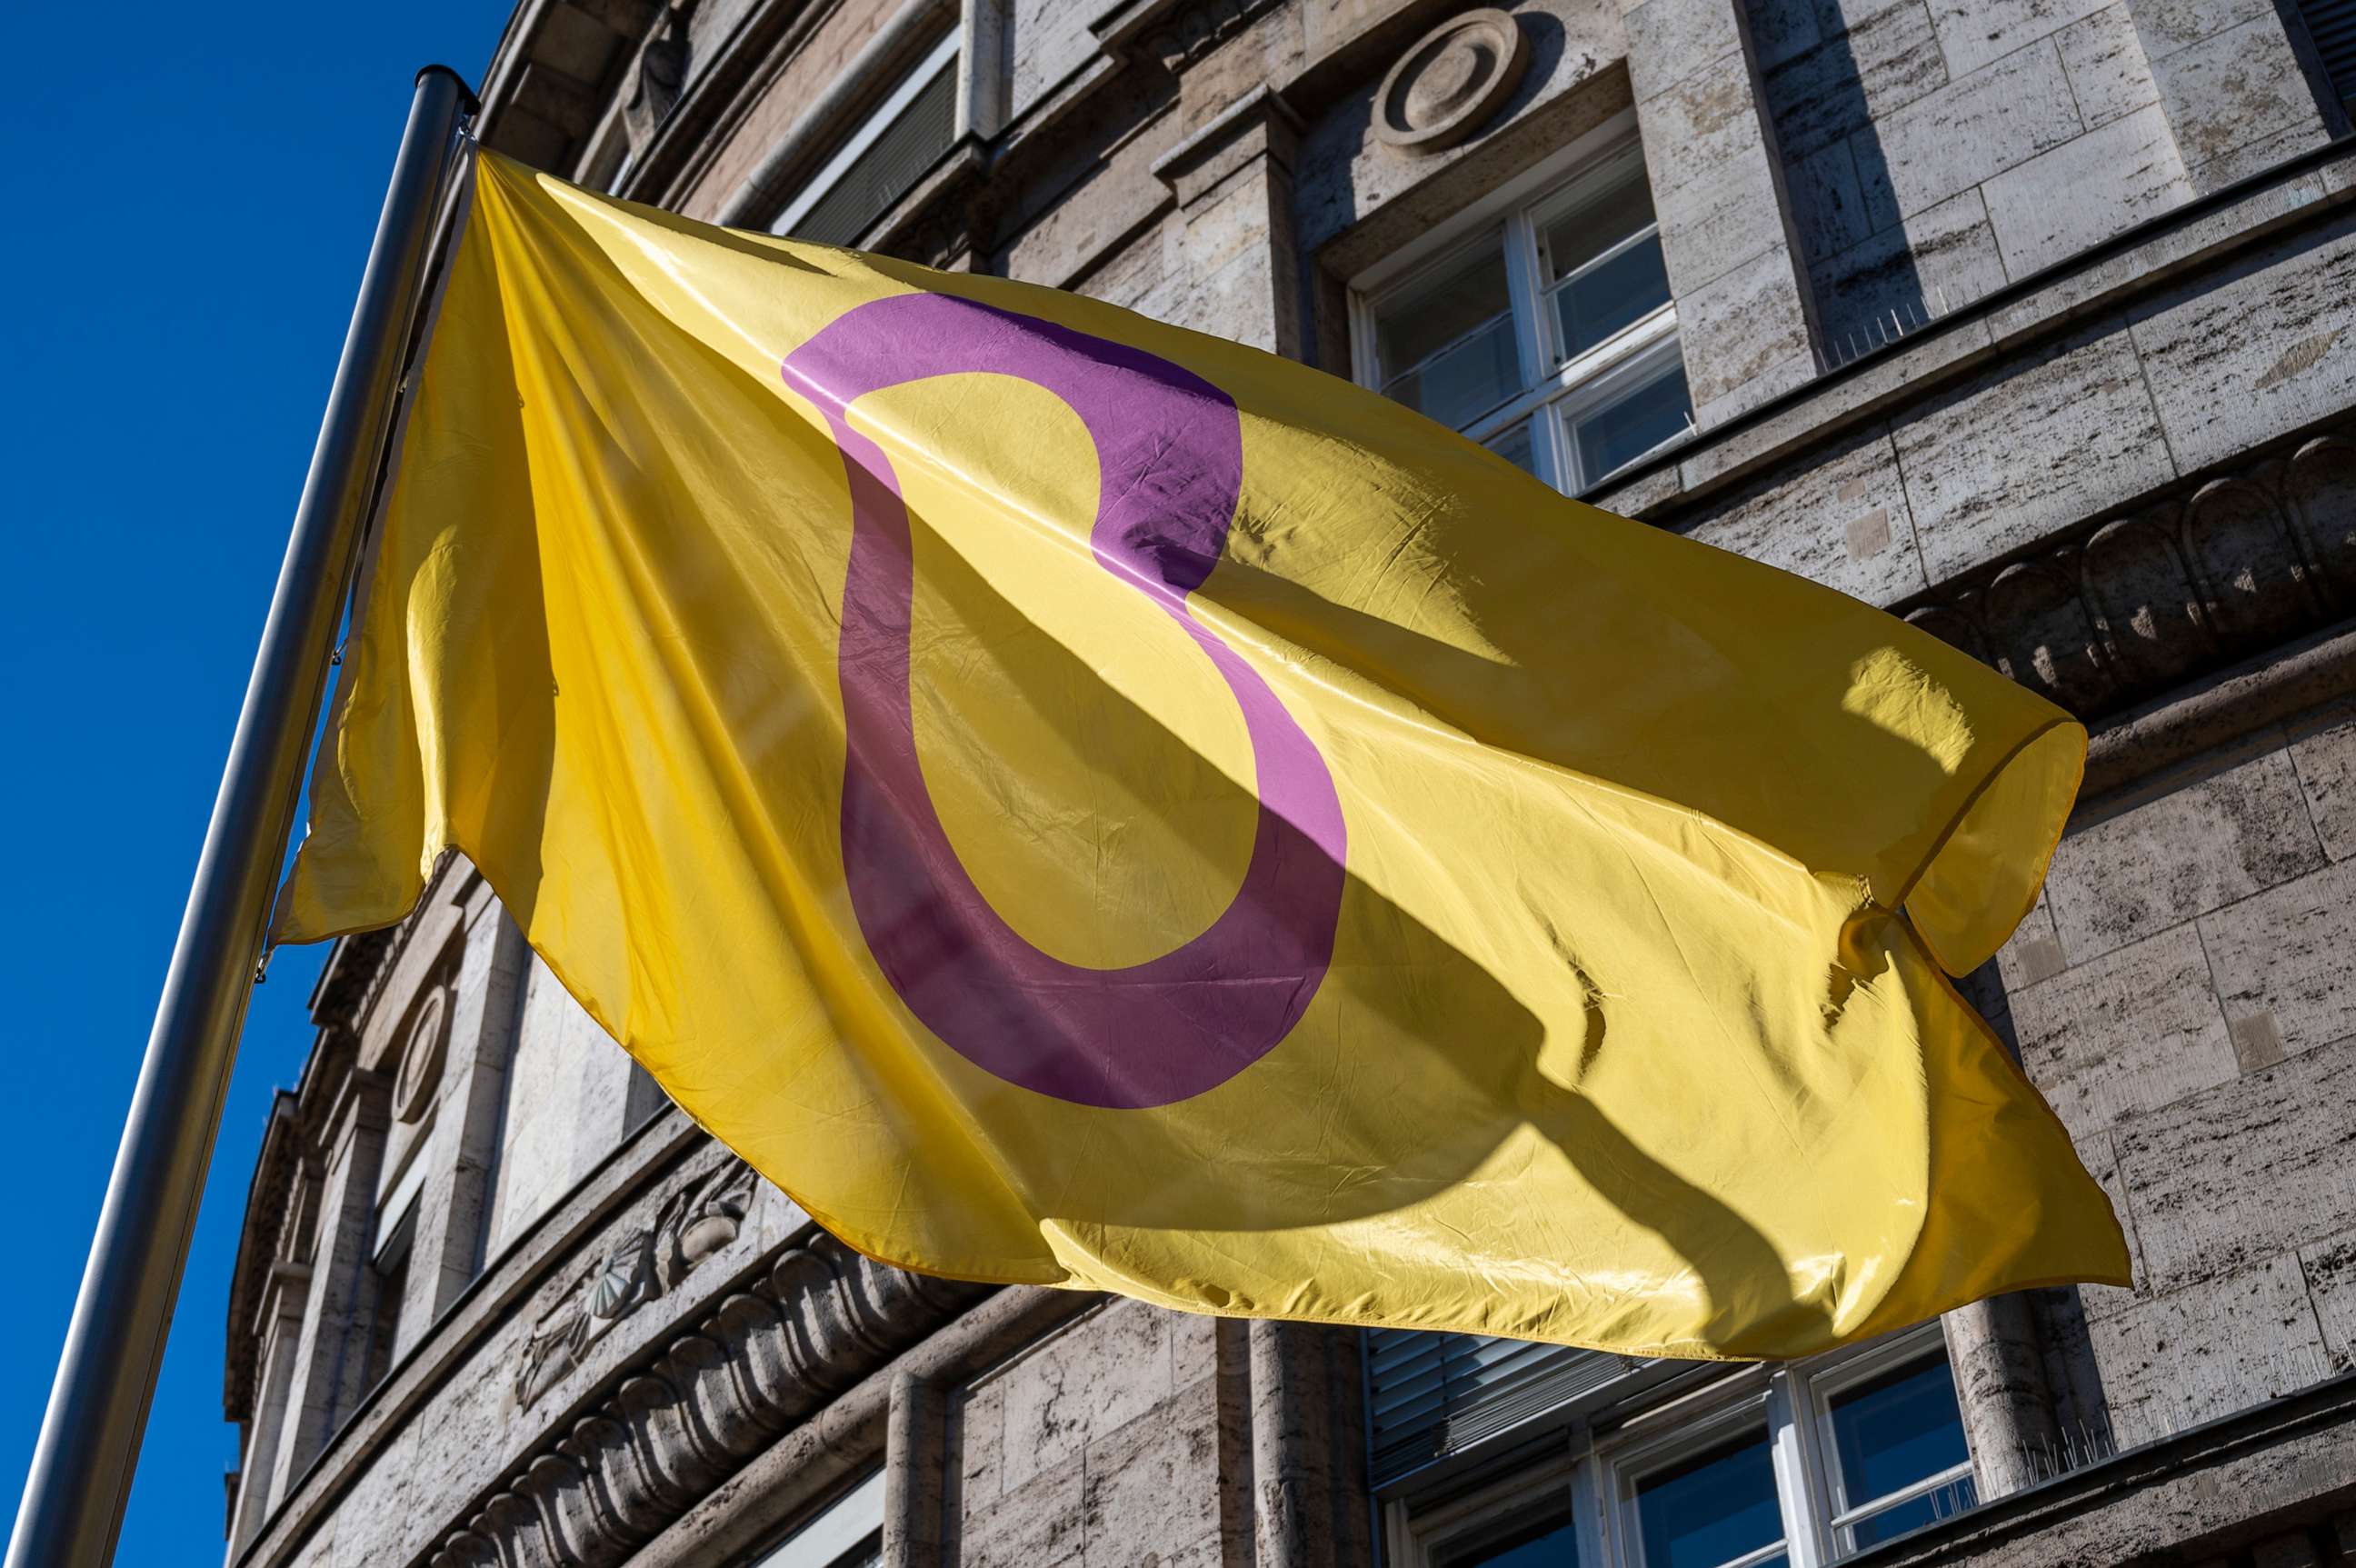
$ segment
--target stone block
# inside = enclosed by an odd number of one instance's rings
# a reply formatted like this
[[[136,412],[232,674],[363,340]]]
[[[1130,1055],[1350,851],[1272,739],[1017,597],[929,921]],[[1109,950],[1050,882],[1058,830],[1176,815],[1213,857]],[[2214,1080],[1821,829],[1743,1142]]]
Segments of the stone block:
[[[2136,1235],[2136,1227],[2130,1198],[2120,1176],[2113,1138],[2106,1133],[2090,1136],[2074,1145],[2081,1162],[2108,1197],[2126,1240],[2134,1285],[2130,1288],[2086,1284],[2078,1286],[2082,1313],[2087,1321],[2111,1316],[2148,1297]]]
[[[2356,1039],[2290,1055],[2285,1062],[2122,1122],[2115,1135],[2120,1174],[2135,1208],[2139,1243],[2151,1288],[2163,1293],[2224,1275],[2356,1227]]]
[[[1797,294],[1789,252],[1779,243],[1678,300],[1679,339],[1697,423],[1706,428],[1732,411],[1732,405],[1751,406],[1814,374],[1815,358]]]
[[[2040,271],[2190,199],[2195,189],[2179,153],[2167,114],[2155,103],[2124,115],[1993,177],[1981,188],[2008,266],[2015,276]]]
[[[1738,52],[1681,81],[1637,107],[1669,278],[1682,306],[1686,296],[1766,251],[1784,246],[1784,228],[1774,176],[1742,56]]]
[[[2356,1035],[2356,863],[2342,863],[2205,916],[2200,923],[2230,1026],[2258,1064]]]
[[[1786,158],[1785,181],[1794,228],[1802,254],[1815,262],[1844,252],[1869,239],[1885,220],[1867,210],[1849,140],[1844,137],[1798,158]]]
[[[2261,442],[2303,428],[2356,403],[2356,327],[2348,320],[2347,301],[2356,295],[2356,216],[2341,215],[2313,231],[2282,239],[2237,260],[2229,271],[2166,291],[2130,312],[2131,328],[2171,452],[2187,473],[2229,460]]]
[[[1922,210],[2077,136],[2083,130],[2057,49],[2049,43],[2012,54],[1900,108],[1877,124],[1890,193],[1899,211],[1909,214]]]
[[[2130,0],[2133,14],[2150,56],[2155,59],[2255,19],[2278,16],[2274,0]]]
[[[2153,61],[2154,74],[2185,164],[2201,166],[2249,144],[2267,141],[2286,133],[2308,132],[2316,142],[2325,137],[2319,109],[2278,16],[2268,13]]]
[[[1085,1562],[1087,1533],[1083,1501],[1084,1466],[1074,1457],[1057,1465],[993,1501],[977,1507],[968,1498],[958,1541],[958,1568],[1075,1568]]]
[[[2047,894],[2041,887],[2037,902],[1996,956],[2007,990],[2013,991],[2051,979],[2067,967],[2068,961],[2053,920]]]
[[[2296,1390],[2323,1349],[2296,1258],[2280,1254],[2243,1271],[2145,1302],[2088,1325],[2120,1446],[2147,1443]]]
[[[2158,91],[2136,21],[2142,6],[2132,7],[2123,0],[2088,16],[2060,32],[2056,41],[2069,82],[2085,124],[2091,130],[2137,109],[2158,102]]]
[[[1004,1378],[993,1378],[969,1391],[958,1402],[952,1440],[956,1447],[960,1495],[968,1509],[988,1506],[1003,1495],[1006,1386]]]
[[[2302,1248],[2298,1255],[2310,1300],[2316,1314],[2323,1343],[2334,1370],[2346,1370],[2356,1366],[2356,1232],[2350,1232]]]
[[[2317,832],[2325,852],[2335,861],[2356,858],[2356,701],[2333,704],[2298,731],[2289,751]]]
[[[1890,441],[1877,430],[1815,455],[1815,461],[1796,474],[1777,477],[1687,531],[1690,537],[1801,575],[1870,603],[1888,604],[1921,591],[1925,584]]]
[[[1826,34],[1813,0],[1746,0],[1753,52],[1762,69],[1769,71],[1783,62],[1814,47]]]
[[[2110,0],[1933,0],[1933,16],[1949,70],[1961,78],[2104,8]]]
[[[2059,934],[2072,961],[2080,962],[2312,871],[2323,862],[2288,756],[2276,750],[2116,813],[2066,836],[2055,853],[2046,888]]]
[[[1148,1552],[1160,1552],[1165,1564],[1175,1552],[1217,1544],[1221,1528],[1217,1387],[1208,1380],[1087,1445],[1083,1496],[1088,1568],[1142,1563]]]
[[[1076,1458],[1092,1437],[1109,1433],[1152,1408],[1173,1391],[1169,1313],[1124,1299],[1079,1320],[1006,1369],[1002,1489],[1012,1495],[1044,1471]]]
[[[1933,584],[2010,552],[2171,478],[2174,472],[2130,337],[2104,321],[1967,381],[1921,409],[1893,432],[1926,567]]]
[[[1737,0],[1646,0],[1623,13],[1627,47],[1627,64],[1634,95],[1641,102],[1694,72],[1740,49],[1742,43],[1736,9]]]
[[[2305,1532],[2293,1532],[2272,1537],[2258,1542],[2252,1550],[2251,1568],[2320,1568],[2322,1560],[2312,1540]]]
[[[1879,164],[1875,123],[1946,85],[1950,80],[1927,5],[1921,0],[1908,0],[1872,15],[1849,30],[1827,33],[1812,47],[1794,52],[1765,70],[1765,94],[1777,125],[1780,149],[1786,158],[1800,157],[1832,143],[1855,136],[1860,139],[1860,157]]]
[[[2051,979],[2011,993],[2011,1004],[2025,1069],[2077,1140],[2091,1138],[2133,1113],[2158,1110],[2236,1079],[2239,1071],[2197,931],[2189,924],[2076,966]]]
[[[1979,190],[1974,188],[1898,222],[1847,252],[1819,263],[1812,270],[1812,281],[1834,359],[1849,359],[1901,329],[1912,332],[1927,317],[1940,317],[2006,285],[2008,275]]]

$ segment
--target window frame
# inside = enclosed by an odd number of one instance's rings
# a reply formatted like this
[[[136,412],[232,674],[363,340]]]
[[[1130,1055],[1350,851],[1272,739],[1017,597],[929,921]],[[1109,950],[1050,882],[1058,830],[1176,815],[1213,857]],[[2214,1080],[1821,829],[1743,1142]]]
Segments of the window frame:
[[[1645,1476],[1723,1443],[1755,1423],[1767,1434],[1783,1531],[1780,1546],[1761,1548],[1743,1563],[1783,1555],[1790,1568],[1831,1568],[1858,1552],[1840,1544],[1842,1530],[1869,1516],[1868,1503],[1891,1507],[1978,1474],[1971,1459],[1895,1493],[1854,1503],[1847,1498],[1832,1439],[1830,1402],[1841,1392],[1913,1361],[1937,1358],[1954,1375],[1941,1325],[1935,1319],[1864,1345],[1827,1353],[1804,1363],[1747,1367],[1697,1388],[1674,1384],[1621,1404],[1626,1419],[1600,1434],[1589,1417],[1518,1464],[1502,1458],[1477,1487],[1436,1498],[1407,1494],[1384,1503],[1386,1559],[1392,1568],[1432,1568],[1436,1552],[1462,1537],[1537,1506],[1546,1487],[1569,1487],[1580,1568],[1641,1568],[1644,1560],[1633,1487]]]
[[[883,98],[869,108],[767,229],[772,235],[791,238],[793,230],[822,201],[910,104],[945,70],[955,70],[963,42],[961,28],[951,27],[928,48]]]
[[[1585,474],[1579,466],[1574,424],[1622,391],[1675,363],[1683,371],[1675,294],[1646,316],[1575,357],[1566,358],[1551,293],[1569,279],[1545,279],[1544,228],[1592,196],[1592,187],[1632,171],[1644,178],[1643,150],[1632,109],[1620,113],[1347,282],[1353,380],[1378,393],[1412,366],[1394,371],[1381,363],[1376,323],[1385,306],[1494,242],[1502,249],[1521,388],[1457,428],[1469,439],[1486,445],[1525,420],[1529,421],[1533,462],[1542,480],[1576,496],[1691,435],[1694,425],[1603,474]],[[1660,231],[1657,211],[1653,222],[1583,264],[1583,273]],[[1417,363],[1420,364],[1471,338],[1472,331]]]

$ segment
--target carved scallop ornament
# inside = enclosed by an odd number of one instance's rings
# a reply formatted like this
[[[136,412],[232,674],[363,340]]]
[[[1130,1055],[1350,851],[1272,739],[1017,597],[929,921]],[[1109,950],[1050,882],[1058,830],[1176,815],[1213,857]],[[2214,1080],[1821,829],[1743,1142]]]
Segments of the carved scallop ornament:
[[[447,992],[438,987],[428,993],[420,1004],[397,1067],[392,1099],[394,1118],[403,1122],[418,1122],[433,1103],[433,1096],[441,1076],[446,1053],[449,1016]]]
[[[1438,150],[1461,142],[1479,130],[1515,90],[1527,65],[1528,46],[1514,17],[1501,9],[1484,8],[1462,13],[1429,32],[1406,51],[1385,76],[1376,96],[1374,119],[1376,134],[1386,145],[1421,151]]]

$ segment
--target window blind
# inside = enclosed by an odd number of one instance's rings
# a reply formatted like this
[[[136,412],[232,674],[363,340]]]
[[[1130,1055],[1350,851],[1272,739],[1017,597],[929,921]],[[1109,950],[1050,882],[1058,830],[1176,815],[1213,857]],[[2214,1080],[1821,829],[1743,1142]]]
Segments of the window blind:
[[[954,138],[956,69],[952,56],[792,228],[792,237],[823,244],[846,245],[859,238],[878,217],[907,192],[950,146]]]
[[[1560,1346],[1470,1335],[1394,1329],[1367,1330],[1371,1484],[1382,1487],[1555,1409],[1601,1393],[1654,1364],[1638,1359]]]
[[[2356,114],[2356,0],[2299,0],[2298,6],[2316,45],[2333,91],[2344,101],[2351,103],[2351,114]]]

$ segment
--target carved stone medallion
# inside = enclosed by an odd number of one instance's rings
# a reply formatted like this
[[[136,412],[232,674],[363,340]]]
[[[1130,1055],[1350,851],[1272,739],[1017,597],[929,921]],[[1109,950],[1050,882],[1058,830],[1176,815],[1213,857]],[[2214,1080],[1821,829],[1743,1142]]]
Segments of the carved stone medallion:
[[[1527,65],[1528,47],[1513,16],[1501,9],[1484,8],[1463,13],[1435,28],[1413,44],[1386,74],[1376,97],[1374,122],[1376,136],[1387,145],[1420,150],[1437,150],[1465,139],[1483,125],[1516,88]]]
[[[438,987],[429,992],[420,1004],[398,1063],[392,1096],[393,1113],[400,1122],[413,1122],[421,1119],[432,1103],[434,1091],[439,1081],[446,1054],[449,1012],[446,990]]]

